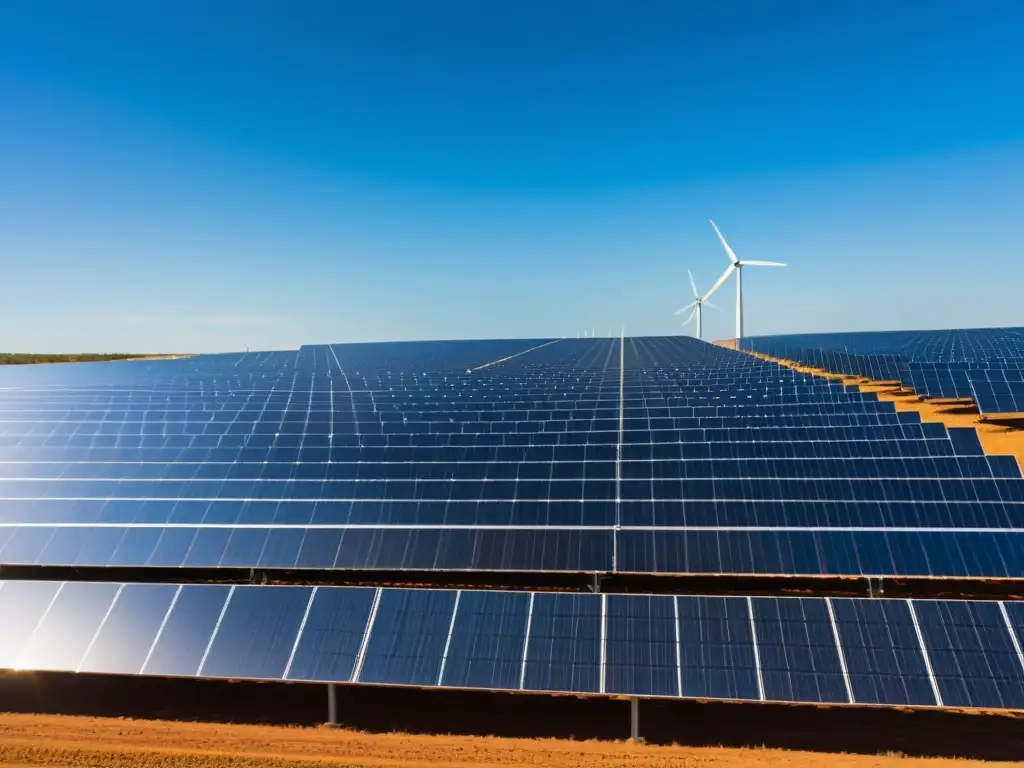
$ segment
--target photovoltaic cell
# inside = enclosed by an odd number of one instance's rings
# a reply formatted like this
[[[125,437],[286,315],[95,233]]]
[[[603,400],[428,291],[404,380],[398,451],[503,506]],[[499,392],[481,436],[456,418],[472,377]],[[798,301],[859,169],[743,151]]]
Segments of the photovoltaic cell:
[[[973,707],[986,706],[980,702],[996,702],[999,708],[1024,708],[1024,668],[997,602],[913,601],[925,645],[944,706]]]
[[[307,605],[312,592],[311,588],[236,586],[222,615],[199,674],[212,677],[270,679],[283,677]]]
[[[317,589],[297,638],[291,663],[284,677],[293,680],[340,682],[350,681],[363,641],[377,590],[370,588]]]
[[[681,680],[683,695],[696,698],[757,700],[761,698],[751,619],[746,599],[738,597],[677,597],[680,633]]]
[[[780,701],[805,701],[827,703],[849,702],[843,678],[842,663],[826,605],[822,599],[796,598],[785,600],[754,598],[751,602],[765,699]]]
[[[461,594],[444,663],[444,674],[439,680],[444,686],[507,690],[518,688],[521,675],[527,622],[530,615],[530,595],[524,592],[499,592],[465,591]]]
[[[832,600],[836,628],[848,673],[855,703],[899,705],[936,705],[936,701],[909,609],[904,600]]]
[[[609,595],[607,601],[606,683],[605,692],[669,696],[679,695],[679,674],[677,610],[674,597]]]
[[[444,650],[448,636],[457,593],[453,591],[386,590],[382,592],[374,627],[365,651],[359,682],[425,686],[437,686]]]
[[[525,658],[524,689],[539,691],[601,692],[602,599],[600,595],[536,593],[534,598]]]

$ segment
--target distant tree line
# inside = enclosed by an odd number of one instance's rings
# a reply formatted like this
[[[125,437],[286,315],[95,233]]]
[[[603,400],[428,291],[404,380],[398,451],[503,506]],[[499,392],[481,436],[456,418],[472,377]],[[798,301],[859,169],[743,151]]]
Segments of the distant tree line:
[[[134,359],[146,356],[139,354],[122,354],[118,353],[108,354],[87,353],[73,354],[43,354],[21,353],[0,353],[0,365],[14,365],[52,363],[85,362],[92,362]]]

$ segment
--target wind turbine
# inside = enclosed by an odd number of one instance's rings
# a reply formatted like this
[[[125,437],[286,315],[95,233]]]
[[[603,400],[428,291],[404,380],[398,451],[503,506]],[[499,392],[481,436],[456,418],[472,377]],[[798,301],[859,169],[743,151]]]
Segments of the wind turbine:
[[[710,297],[711,293],[710,291],[706,297],[700,297],[691,271],[687,269],[695,301],[679,310],[673,314],[679,315],[689,309],[694,308],[689,316],[683,323],[684,327],[696,316],[696,337],[702,340],[702,311],[704,304],[717,309],[718,307],[706,300]]]
[[[713,220],[709,220],[726,252],[731,262],[729,266],[705,297],[709,298],[727,279],[735,270],[737,291],[736,298],[736,334],[737,344],[743,336],[742,293],[742,269],[747,266],[768,267],[785,267],[786,264],[768,261],[750,260],[740,261],[729,245]]]

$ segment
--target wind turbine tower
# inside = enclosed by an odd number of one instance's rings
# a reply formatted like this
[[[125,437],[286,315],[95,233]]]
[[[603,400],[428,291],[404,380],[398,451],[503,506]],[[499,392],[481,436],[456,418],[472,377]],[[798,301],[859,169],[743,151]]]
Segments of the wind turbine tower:
[[[736,334],[737,344],[743,337],[742,286],[742,269],[747,266],[764,267],[783,267],[787,265],[777,262],[754,260],[739,260],[729,245],[713,220],[709,220],[730,260],[730,265],[708,293],[709,298],[728,278],[732,273],[736,273]]]
[[[702,312],[704,305],[709,306],[717,309],[718,307],[710,303],[709,298],[715,289],[712,289],[706,296],[701,297],[697,289],[692,273],[688,270],[689,277],[694,296],[694,301],[690,304],[678,310],[674,314],[678,315],[692,308],[692,312],[683,323],[683,326],[687,325],[692,319],[696,318],[696,338],[702,339]]]

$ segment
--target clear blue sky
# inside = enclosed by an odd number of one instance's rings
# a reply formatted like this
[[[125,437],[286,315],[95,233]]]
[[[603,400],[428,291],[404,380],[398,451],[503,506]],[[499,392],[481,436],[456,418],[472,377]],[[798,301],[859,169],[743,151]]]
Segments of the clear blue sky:
[[[30,351],[208,351],[375,339],[572,335],[590,325],[647,335],[678,331],[674,310],[690,300],[686,268],[707,288],[727,264],[706,218],[713,215],[741,256],[790,262],[787,270],[749,270],[745,284],[748,333],[1024,324],[1024,4],[1016,0],[901,2],[866,0],[628,2],[511,0],[303,1],[4,0],[0,10],[0,349]],[[707,313],[708,336],[725,337],[732,329],[733,291],[718,295],[725,313]]]

